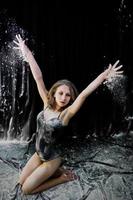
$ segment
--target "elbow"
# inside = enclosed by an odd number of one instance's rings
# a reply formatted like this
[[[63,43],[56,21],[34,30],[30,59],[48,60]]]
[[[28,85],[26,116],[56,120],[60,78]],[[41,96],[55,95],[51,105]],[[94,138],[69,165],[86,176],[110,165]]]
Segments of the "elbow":
[[[84,102],[89,95],[89,93],[87,93],[84,91],[83,91],[80,97],[81,101]]]
[[[38,81],[39,80],[43,79],[42,73],[40,72],[37,76]]]
[[[35,79],[38,83],[39,82],[43,80],[43,78],[42,74],[40,74],[36,76]]]

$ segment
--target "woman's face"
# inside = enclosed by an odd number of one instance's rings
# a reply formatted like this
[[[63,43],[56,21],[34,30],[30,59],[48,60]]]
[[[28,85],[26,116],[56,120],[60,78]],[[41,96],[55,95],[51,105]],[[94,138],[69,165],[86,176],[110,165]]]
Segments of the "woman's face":
[[[59,86],[56,90],[56,91],[54,95],[56,104],[57,104],[57,107],[61,108],[67,106],[71,98],[71,95],[69,87],[66,85],[63,85]]]

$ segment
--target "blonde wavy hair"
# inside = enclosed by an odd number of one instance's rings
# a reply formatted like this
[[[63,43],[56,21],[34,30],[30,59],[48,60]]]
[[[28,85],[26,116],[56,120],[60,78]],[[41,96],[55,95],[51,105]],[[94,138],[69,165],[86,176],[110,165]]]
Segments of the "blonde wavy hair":
[[[68,105],[67,106],[71,105],[74,101],[78,95],[78,92],[74,84],[70,81],[66,79],[62,79],[64,80],[60,80],[53,84],[53,85],[49,91],[48,94],[48,105],[52,107],[53,109],[55,105],[55,100],[54,95],[58,87],[62,85],[65,85],[69,87],[71,97]]]

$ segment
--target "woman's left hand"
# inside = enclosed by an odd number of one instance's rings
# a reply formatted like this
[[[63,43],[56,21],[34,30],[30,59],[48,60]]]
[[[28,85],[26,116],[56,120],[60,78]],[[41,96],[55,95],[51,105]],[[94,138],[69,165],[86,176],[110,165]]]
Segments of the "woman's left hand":
[[[111,65],[111,63],[108,68],[103,72],[105,81],[109,82],[113,79],[112,78],[118,77],[122,77],[123,71],[117,71],[123,67],[124,66],[120,65],[118,67],[119,60],[118,60],[113,64],[115,65]]]

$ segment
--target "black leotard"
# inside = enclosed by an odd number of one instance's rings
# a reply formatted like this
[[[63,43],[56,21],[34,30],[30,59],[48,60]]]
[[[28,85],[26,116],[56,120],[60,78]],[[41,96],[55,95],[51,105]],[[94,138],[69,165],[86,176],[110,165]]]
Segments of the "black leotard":
[[[46,107],[46,109],[40,112],[37,117],[37,124],[36,143],[36,151],[42,161],[46,161],[54,159],[61,156],[61,150],[58,143],[58,138],[60,138],[62,134],[62,130],[65,126],[63,125],[61,120],[59,119],[60,113],[56,113],[52,111],[49,107]],[[49,118],[49,114],[50,112],[51,116]]]

